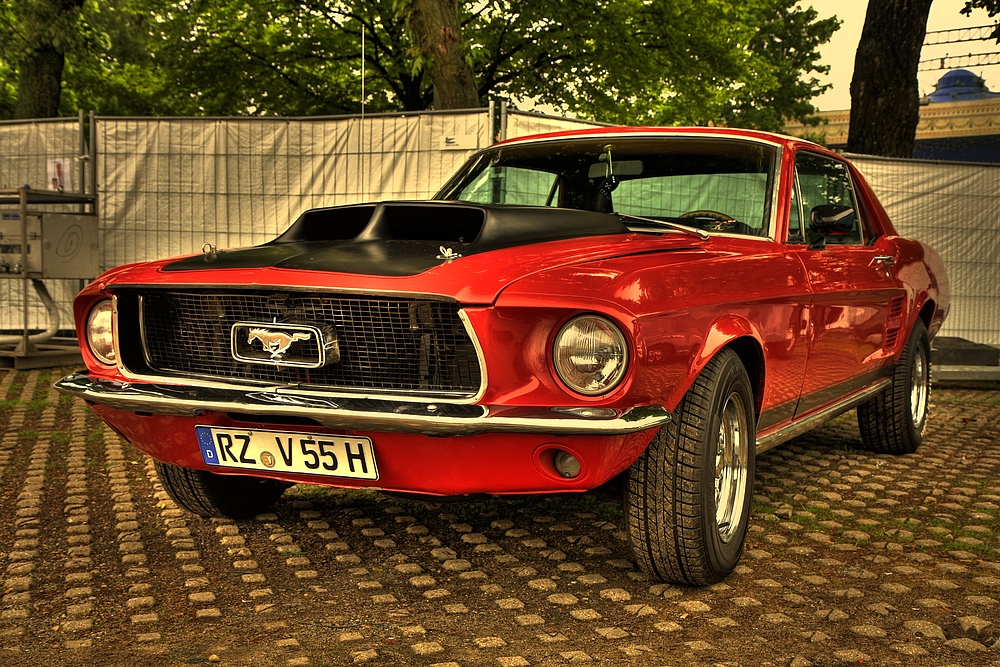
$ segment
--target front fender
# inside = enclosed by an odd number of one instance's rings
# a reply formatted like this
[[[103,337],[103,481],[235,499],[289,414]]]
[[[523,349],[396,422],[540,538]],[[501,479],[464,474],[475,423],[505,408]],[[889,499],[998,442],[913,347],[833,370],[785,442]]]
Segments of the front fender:
[[[726,314],[719,317],[711,323],[703,340],[692,349],[685,376],[675,385],[665,403],[673,411],[705,367],[723,348],[734,347],[745,366],[755,389],[754,398],[758,415],[761,408],[764,371],[762,337],[758,329],[746,318],[733,314]]]

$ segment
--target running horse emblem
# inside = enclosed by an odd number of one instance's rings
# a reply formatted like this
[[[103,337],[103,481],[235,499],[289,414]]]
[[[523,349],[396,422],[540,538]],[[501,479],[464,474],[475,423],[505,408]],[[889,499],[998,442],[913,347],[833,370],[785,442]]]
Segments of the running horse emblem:
[[[261,328],[251,328],[249,332],[247,343],[252,344],[254,340],[258,340],[261,344],[264,351],[270,353],[271,359],[278,360],[282,359],[285,353],[294,342],[307,340],[311,337],[310,333],[297,332],[291,334],[278,331],[271,331]]]

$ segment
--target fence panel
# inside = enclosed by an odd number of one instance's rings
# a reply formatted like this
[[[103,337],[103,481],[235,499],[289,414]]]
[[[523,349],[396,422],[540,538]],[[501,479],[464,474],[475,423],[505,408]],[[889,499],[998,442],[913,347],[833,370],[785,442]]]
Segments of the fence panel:
[[[221,248],[252,245],[275,237],[306,208],[374,200],[427,198],[473,151],[490,144],[490,114],[486,109],[463,112],[380,115],[365,117],[287,119],[211,118],[96,118],[103,267],[199,251],[206,242]],[[939,251],[948,267],[953,298],[952,313],[941,333],[1000,346],[1000,170],[1000,166],[852,157],[875,188],[900,233],[925,240]],[[45,184],[50,159],[74,160],[80,153],[80,124],[77,118],[0,123],[0,189]],[[506,139],[546,132],[601,126],[592,122],[510,111],[501,124]],[[70,305],[79,281],[47,281],[60,308],[64,328],[71,326]],[[0,280],[0,303],[20,303],[22,280]],[[0,308],[0,332],[20,329],[20,313]],[[33,305],[30,324],[38,330],[48,323],[43,306]],[[80,190],[79,171],[73,168],[73,189]]]
[[[488,143],[488,116],[485,111],[318,119],[98,118],[98,144],[102,216],[105,227],[103,263],[108,266],[199,251],[206,242],[223,248],[255,245],[275,237],[305,209],[373,200],[426,198],[434,193],[444,181],[473,151]]]
[[[68,174],[63,174],[63,185],[68,184],[67,191],[83,191],[85,179],[80,175],[81,134],[82,130],[79,118],[60,118],[23,121],[0,121],[0,190],[13,190],[25,185],[45,190],[49,181],[49,160],[60,160],[62,167],[69,166]],[[22,303],[24,282],[21,278],[0,278],[0,326],[2,332],[20,332],[24,326],[22,308],[10,306]],[[81,285],[77,280],[47,280],[46,284],[59,309],[61,328],[72,329],[72,300]],[[29,297],[28,325],[33,329],[45,329],[49,322],[46,309],[31,290]],[[16,211],[17,206],[3,209],[8,215]],[[46,210],[59,210],[49,206]]]
[[[38,189],[46,189],[48,180],[48,160],[60,159],[74,167],[72,175],[72,190],[81,191],[76,165],[80,150],[80,119],[47,119],[27,121],[0,121],[0,190],[12,190],[27,184]]]
[[[504,138],[515,138],[537,134],[562,131],[583,129],[608,126],[607,124],[590,121],[515,111],[506,111],[506,134]]]
[[[1000,166],[977,164],[877,158],[855,155],[850,157],[873,187],[900,234],[925,241],[939,252],[948,270],[952,296],[951,312],[941,332],[944,336],[956,336],[980,343],[1000,345]]]

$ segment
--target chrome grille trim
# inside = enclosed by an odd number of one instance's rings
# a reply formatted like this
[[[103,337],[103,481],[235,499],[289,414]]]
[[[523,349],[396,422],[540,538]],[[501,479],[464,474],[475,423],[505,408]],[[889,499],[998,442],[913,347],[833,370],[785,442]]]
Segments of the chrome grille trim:
[[[132,368],[127,374],[137,378],[198,380],[210,385],[295,386],[326,392],[360,393],[367,395],[437,397],[459,400],[477,399],[485,391],[485,369],[481,350],[467,318],[456,302],[435,297],[423,298],[333,294],[318,291],[215,289],[165,289],[122,290],[118,298],[133,296],[139,312],[138,325],[145,360],[139,365],[132,359],[128,366],[145,365],[145,369]],[[229,330],[234,322],[242,320],[272,321],[313,322],[334,326],[344,348],[342,361],[316,370],[246,364],[231,358]]]

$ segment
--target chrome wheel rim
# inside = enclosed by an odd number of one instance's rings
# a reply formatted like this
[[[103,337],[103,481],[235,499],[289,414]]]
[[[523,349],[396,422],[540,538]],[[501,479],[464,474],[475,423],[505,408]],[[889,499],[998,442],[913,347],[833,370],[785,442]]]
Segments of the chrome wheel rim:
[[[727,397],[721,413],[718,442],[715,459],[715,511],[716,525],[721,541],[726,544],[733,538],[742,522],[747,491],[747,481],[749,444],[747,440],[749,433],[746,403],[738,393],[734,392]]]
[[[918,428],[922,427],[926,415],[929,392],[929,366],[926,351],[923,345],[917,345],[913,359],[913,364],[911,370],[911,385],[910,396],[911,418],[914,426]]]

